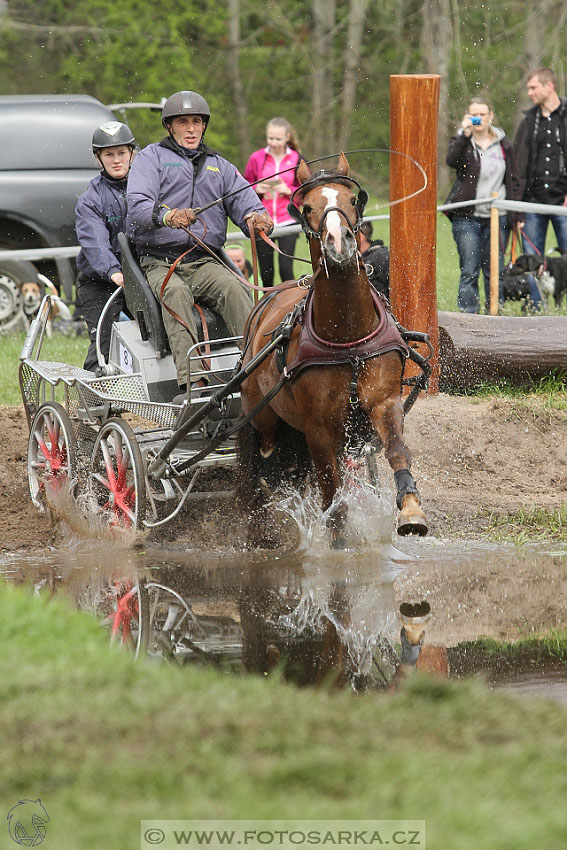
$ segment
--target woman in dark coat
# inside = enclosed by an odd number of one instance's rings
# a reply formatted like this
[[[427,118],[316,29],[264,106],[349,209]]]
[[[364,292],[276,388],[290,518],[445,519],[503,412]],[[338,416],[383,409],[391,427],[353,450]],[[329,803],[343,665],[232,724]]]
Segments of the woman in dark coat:
[[[489,101],[481,97],[475,97],[471,101],[461,123],[459,131],[450,139],[446,163],[456,170],[456,179],[447,202],[465,201],[491,197],[492,192],[497,192],[499,199],[519,200],[519,181],[511,142],[500,128],[493,126],[493,112]],[[460,259],[460,276],[458,296],[458,308],[463,312],[478,313],[480,308],[479,287],[479,275],[482,268],[484,280],[486,311],[489,303],[490,257],[490,203],[470,205],[452,210],[446,214],[452,219],[453,233]],[[499,302],[502,302],[502,277],[504,265],[504,254],[510,228],[517,219],[517,214],[500,211]]]

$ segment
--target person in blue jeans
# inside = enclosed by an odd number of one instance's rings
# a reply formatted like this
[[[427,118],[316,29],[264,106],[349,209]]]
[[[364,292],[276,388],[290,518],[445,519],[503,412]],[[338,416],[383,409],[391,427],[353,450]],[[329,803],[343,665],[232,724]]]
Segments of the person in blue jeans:
[[[567,207],[567,98],[558,96],[556,89],[556,77],[550,68],[540,68],[529,73],[527,79],[527,95],[534,105],[525,111],[525,115],[518,127],[514,141],[515,155],[518,163],[522,200],[533,203]],[[544,254],[546,238],[549,224],[553,226],[558,247],[567,252],[567,215],[526,212],[523,228],[524,253]]]
[[[500,128],[493,126],[494,114],[489,101],[482,97],[475,97],[470,102],[458,132],[450,139],[446,163],[456,170],[456,178],[447,202],[471,201],[491,197],[492,192],[497,192],[499,199],[519,200],[519,183],[512,143]],[[478,313],[480,309],[479,276],[482,269],[484,281],[485,309],[488,310],[490,285],[490,203],[485,202],[458,208],[447,212],[452,221],[452,227],[460,262],[460,275],[458,295],[458,307],[461,312]],[[510,228],[517,220],[517,214],[500,211],[500,235],[498,301],[502,301],[502,275],[504,267],[504,255]],[[541,300],[538,292],[533,294]]]

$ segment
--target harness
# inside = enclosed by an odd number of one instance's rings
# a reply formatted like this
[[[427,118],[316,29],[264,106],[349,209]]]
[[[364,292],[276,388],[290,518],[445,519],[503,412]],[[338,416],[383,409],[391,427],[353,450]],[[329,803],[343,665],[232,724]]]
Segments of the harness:
[[[398,351],[404,366],[408,353],[408,348],[401,336],[395,321],[383,298],[372,286],[371,292],[378,321],[377,327],[368,336],[353,342],[339,343],[331,342],[322,338],[316,333],[313,320],[313,289],[298,305],[298,317],[302,324],[296,356],[291,363],[287,364],[287,353],[289,341],[282,353],[282,366],[279,371],[286,371],[292,381],[306,368],[319,365],[339,365],[347,363],[353,367],[353,380],[360,366],[364,361],[391,351]]]
[[[322,170],[318,174],[306,181],[292,193],[287,209],[290,216],[300,225],[308,240],[312,238],[317,239],[322,247],[322,235],[326,218],[329,213],[333,211],[338,212],[345,220],[353,234],[357,233],[363,221],[363,214],[369,198],[367,191],[362,188],[358,182],[352,178]],[[316,231],[311,227],[305,214],[301,212],[296,204],[295,199],[297,195],[300,203],[306,193],[319,185],[327,183],[331,181],[349,186],[355,185],[358,190],[355,206],[357,217],[353,225],[344,211],[337,206],[331,206],[325,209],[318,227]]]

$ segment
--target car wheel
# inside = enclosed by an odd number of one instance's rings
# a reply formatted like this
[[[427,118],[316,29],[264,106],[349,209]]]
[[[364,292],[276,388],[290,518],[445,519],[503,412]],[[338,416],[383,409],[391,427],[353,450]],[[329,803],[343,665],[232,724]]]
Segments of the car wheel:
[[[33,264],[26,261],[0,261],[0,332],[9,331],[25,325],[25,317],[34,315],[40,304],[43,291],[43,287],[39,280],[37,271]],[[25,284],[32,284],[28,288]]]

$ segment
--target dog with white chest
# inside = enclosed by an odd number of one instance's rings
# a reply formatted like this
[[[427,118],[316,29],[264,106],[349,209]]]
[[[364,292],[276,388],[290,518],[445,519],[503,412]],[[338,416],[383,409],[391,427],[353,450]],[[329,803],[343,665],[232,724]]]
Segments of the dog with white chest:
[[[508,274],[512,276],[519,276],[528,273],[533,274],[536,278],[543,298],[547,302],[549,295],[553,296],[556,307],[561,306],[567,290],[567,254],[559,249],[555,248],[561,255],[560,257],[544,256],[533,254],[521,254],[507,269]]]

